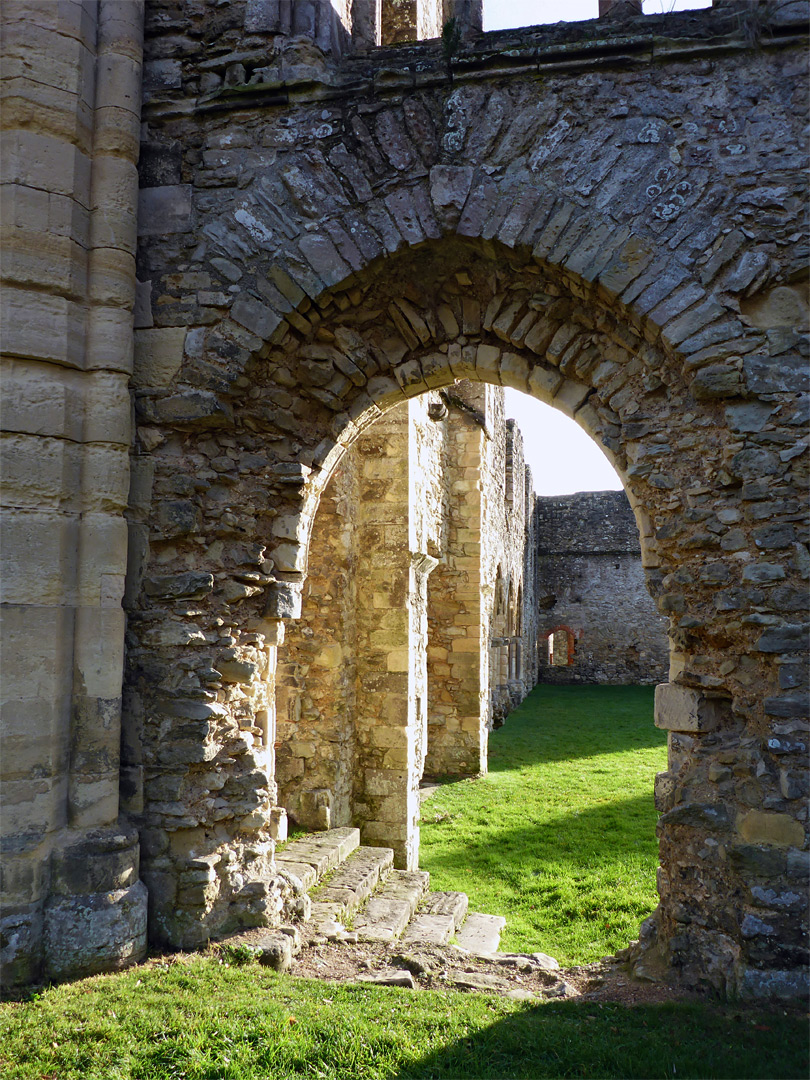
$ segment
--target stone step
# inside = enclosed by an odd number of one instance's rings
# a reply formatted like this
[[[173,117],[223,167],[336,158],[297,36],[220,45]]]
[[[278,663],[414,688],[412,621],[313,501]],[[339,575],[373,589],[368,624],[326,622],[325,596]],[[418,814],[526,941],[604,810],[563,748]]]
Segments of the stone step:
[[[399,937],[413,915],[428,886],[430,874],[420,871],[413,872],[393,870],[381,889],[373,895],[363,909],[355,917],[353,925],[360,941],[390,942]]]
[[[386,878],[393,865],[393,850],[386,848],[359,847],[320,885],[312,892],[312,907],[311,924],[316,931],[327,922],[340,922],[353,914],[372,893],[380,881]]]
[[[275,862],[277,868],[287,874],[296,877],[301,883],[303,889],[306,893],[316,885],[318,878],[316,869],[311,864],[295,861],[291,861],[281,854],[276,856]]]
[[[492,953],[497,952],[500,942],[500,936],[507,920],[503,917],[480,913],[470,912],[462,926],[456,932],[456,943],[459,947],[474,953]]]
[[[418,913],[414,915],[401,938],[402,944],[412,946],[430,945],[437,946],[447,945],[455,930],[453,915],[438,915]]]
[[[310,888],[328,872],[336,867],[358,848],[360,840],[359,828],[343,827],[319,833],[312,833],[288,843],[276,855],[276,863],[303,880],[301,866],[310,866],[315,874],[315,880],[306,884],[306,888]],[[312,877],[305,872],[303,876]]]
[[[420,914],[435,916],[448,916],[452,918],[454,931],[460,927],[466,917],[469,901],[467,895],[462,892],[438,892],[428,892],[419,909]]]

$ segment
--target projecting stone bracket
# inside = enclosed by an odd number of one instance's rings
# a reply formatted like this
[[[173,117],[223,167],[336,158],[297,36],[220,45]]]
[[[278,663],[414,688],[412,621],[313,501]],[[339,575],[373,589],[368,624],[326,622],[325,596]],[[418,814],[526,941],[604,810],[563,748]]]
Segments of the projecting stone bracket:
[[[303,581],[275,581],[267,586],[265,608],[263,614],[264,619],[297,619],[301,617]]]
[[[705,733],[717,730],[729,706],[727,701],[717,698],[708,698],[699,691],[672,683],[665,683],[657,685],[655,690],[654,721],[656,726],[662,729],[679,732]]]

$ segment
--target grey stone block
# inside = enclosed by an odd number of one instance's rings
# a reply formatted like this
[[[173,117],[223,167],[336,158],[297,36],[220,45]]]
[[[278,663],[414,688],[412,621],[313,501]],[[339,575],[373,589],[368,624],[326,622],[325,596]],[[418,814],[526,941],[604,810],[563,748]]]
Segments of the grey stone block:
[[[665,683],[656,686],[654,712],[656,726],[666,730],[689,732],[707,732],[715,730],[721,723],[723,707],[719,700],[707,698],[697,690],[672,683]]]
[[[139,193],[138,214],[138,236],[162,236],[168,234],[189,232],[192,227],[192,186],[180,184],[141,189]]]

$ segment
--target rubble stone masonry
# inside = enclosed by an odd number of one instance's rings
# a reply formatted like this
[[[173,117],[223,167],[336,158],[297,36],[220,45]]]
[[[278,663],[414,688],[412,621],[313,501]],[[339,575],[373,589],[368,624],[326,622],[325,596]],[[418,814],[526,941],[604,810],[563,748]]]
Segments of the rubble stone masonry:
[[[540,681],[555,683],[624,683],[657,684],[666,680],[668,665],[667,619],[658,612],[648,592],[641,563],[638,530],[629,504],[622,491],[584,492],[568,496],[536,499],[537,586],[540,621],[538,644]]]
[[[461,771],[483,766],[483,711],[502,711],[528,677],[520,642],[538,616],[525,575],[489,524],[528,501],[513,448],[488,431],[491,390],[459,407],[456,382],[516,387],[564,411],[602,445],[620,474],[637,524],[647,587],[669,625],[669,678],[656,689],[656,723],[669,732],[669,768],[657,780],[660,906],[642,931],[638,970],[662,968],[743,996],[797,995],[807,983],[807,378],[806,87],[807,3],[782,0],[646,18],[619,4],[613,19],[480,35],[477,4],[353,4],[230,0],[99,0],[99,4],[3,0],[3,229],[4,624],[3,639],[3,975],[11,983],[113,967],[143,952],[148,891],[150,937],[186,947],[241,925],[272,925],[295,909],[295,895],[273,856],[286,827],[279,778],[299,814],[310,779],[332,797],[311,795],[311,813],[367,814],[366,832],[397,826],[399,861],[416,859],[414,783],[424,760]],[[445,454],[448,470],[413,508],[400,454],[410,463]],[[393,538],[386,570],[362,546],[380,528]],[[401,22],[429,34],[457,16],[443,40],[404,41]],[[396,45],[382,46],[385,19],[397,17]],[[491,496],[503,460],[505,511]],[[429,393],[407,423],[402,405]]]

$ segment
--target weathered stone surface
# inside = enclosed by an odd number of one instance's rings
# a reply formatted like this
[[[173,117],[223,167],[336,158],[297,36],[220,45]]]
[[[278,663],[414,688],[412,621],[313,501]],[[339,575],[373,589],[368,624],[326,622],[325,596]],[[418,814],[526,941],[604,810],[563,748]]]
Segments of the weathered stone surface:
[[[471,912],[466,917],[463,923],[456,933],[456,942],[458,946],[475,953],[493,953],[497,951],[500,941],[500,934],[506,924],[506,919],[502,917]]]
[[[561,497],[539,497],[535,509],[538,558],[538,599],[541,606],[539,665],[540,682],[556,683],[657,683],[666,678],[668,669],[668,647],[665,618],[659,615],[648,592],[640,557],[639,532],[624,492],[600,492]]]
[[[359,977],[361,982],[370,983],[378,985],[402,987],[413,989],[417,988],[412,974],[406,970],[386,970],[381,972],[370,973]]]
[[[715,730],[722,722],[723,706],[720,700],[706,698],[701,692],[671,683],[657,685],[655,695],[655,723],[657,727],[673,731],[692,732],[707,732]]]
[[[506,991],[509,987],[509,982],[492,974],[471,972],[465,973],[454,971],[448,975],[448,979],[453,985],[463,989],[482,991]]]
[[[5,580],[10,593],[11,676],[34,728],[78,718],[75,754],[49,757],[58,774],[24,792],[16,778],[12,880],[48,864],[69,812],[77,829],[114,825],[121,793],[142,830],[155,940],[197,946],[229,922],[272,926],[295,895],[273,868],[277,747],[286,775],[346,806],[351,765],[364,747],[357,813],[372,841],[391,840],[403,865],[415,865],[418,842],[416,779],[427,760],[467,773],[486,764],[485,712],[522,694],[533,662],[536,624],[517,629],[521,583],[524,617],[537,612],[510,548],[501,570],[502,612],[492,606],[498,567],[485,484],[508,478],[493,412],[470,399],[451,472],[468,519],[454,522],[455,566],[429,528],[414,547],[400,513],[396,460],[333,500],[332,523],[343,529],[363,499],[378,509],[362,526],[376,574],[356,671],[342,643],[327,636],[289,672],[260,628],[262,616],[299,618],[320,499],[344,449],[361,437],[370,449],[384,410],[431,390],[448,408],[454,378],[521,385],[575,417],[617,463],[639,523],[647,582],[670,621],[670,683],[729,703],[715,730],[670,731],[671,796],[687,791],[689,807],[724,803],[753,842],[734,844],[712,822],[664,829],[656,948],[695,978],[733,986],[737,970],[783,970],[798,946],[797,919],[746,938],[734,913],[753,863],[786,875],[805,823],[796,775],[807,740],[798,727],[807,636],[802,613],[808,569],[803,508],[807,293],[801,280],[804,64],[793,3],[763,13],[760,49],[728,5],[667,17],[665,32],[642,17],[601,24],[582,68],[570,70],[571,29],[563,25],[471,40],[451,62],[464,75],[449,84],[440,43],[425,41],[374,54],[367,20],[354,36],[370,53],[345,55],[351,36],[325,4],[203,5],[192,13],[150,0],[143,71],[140,7],[48,6],[52,50],[31,34],[11,36],[12,60],[27,72],[5,112],[3,222],[8,228],[2,346],[30,392],[3,394],[14,463],[27,460],[19,434],[81,445],[56,455],[43,440],[41,503],[34,469],[9,472]],[[123,452],[132,434],[124,383],[132,367],[138,135],[145,141],[137,273],[146,286],[137,324],[161,342],[148,382],[133,386],[136,420],[122,777],[108,754],[117,745],[125,623],[119,606],[125,569]],[[341,715],[319,733],[337,752],[319,759],[301,731],[276,731],[276,681],[293,680],[285,724],[329,671],[362,688],[371,719],[344,741]],[[15,893],[22,972],[41,964],[43,884],[36,898]],[[190,572],[210,574],[217,586],[199,596],[151,594],[141,583]],[[402,610],[427,615],[435,581],[432,618],[442,629],[428,659],[423,626],[398,624]],[[225,651],[258,674],[246,682],[219,680],[215,660]],[[415,460],[425,465],[444,453],[426,415]],[[387,529],[409,556],[397,575],[381,557]],[[166,715],[164,701],[217,705],[202,719]],[[417,517],[424,524],[442,489],[430,467]],[[320,595],[322,626],[335,599],[356,609],[353,593]],[[764,560],[786,572],[771,581],[744,573]],[[313,776],[313,760],[341,762],[333,777]],[[512,514],[526,495],[513,460]],[[439,28],[422,10],[406,32]],[[102,773],[91,767],[98,738],[107,755]],[[616,66],[616,49],[633,51],[632,67]],[[47,689],[34,700],[23,670]],[[271,33],[261,48],[237,37]]]

